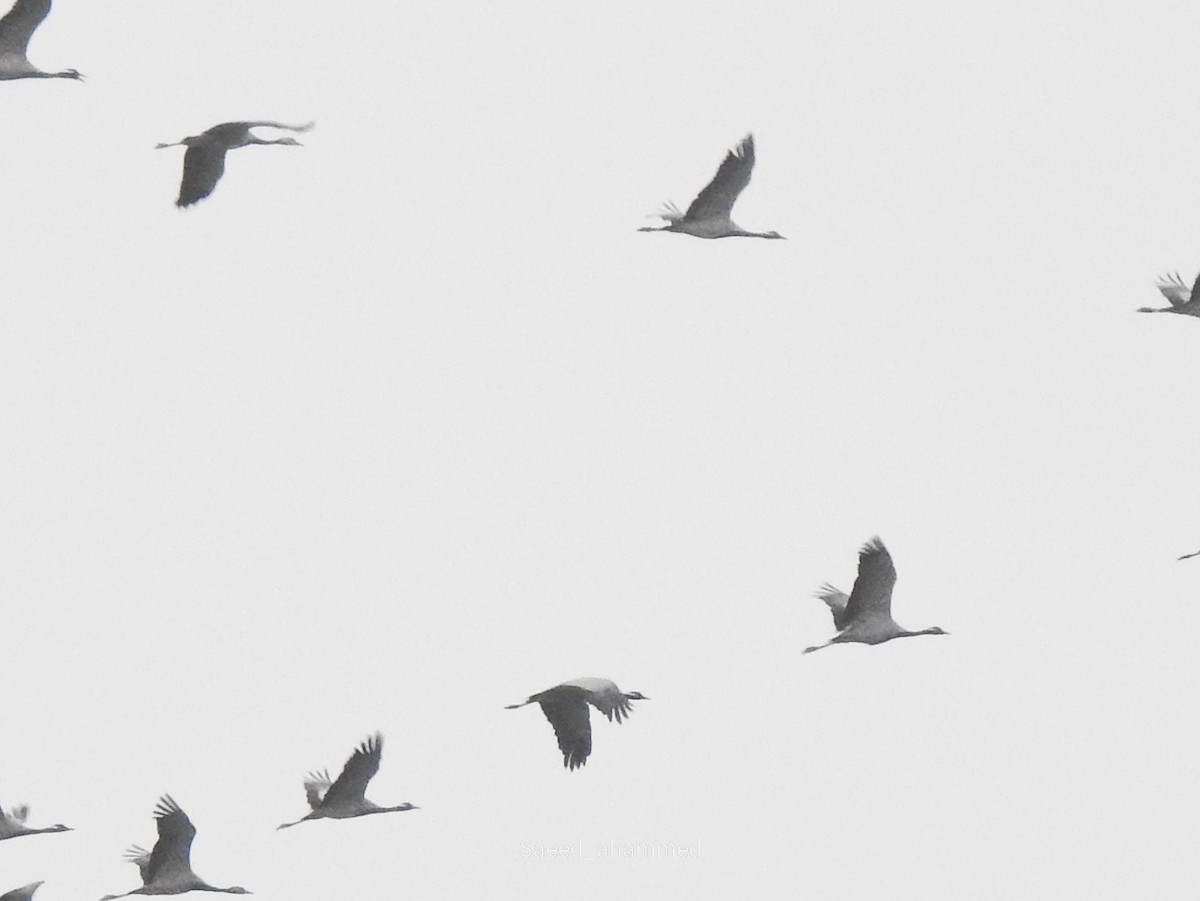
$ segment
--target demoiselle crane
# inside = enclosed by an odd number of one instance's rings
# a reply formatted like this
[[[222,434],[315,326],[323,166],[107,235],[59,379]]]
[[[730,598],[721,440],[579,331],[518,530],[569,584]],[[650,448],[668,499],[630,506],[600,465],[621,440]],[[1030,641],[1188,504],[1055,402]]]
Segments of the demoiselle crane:
[[[736,149],[728,152],[711,182],[697,196],[684,214],[669,201],[657,215],[669,223],[663,227],[644,226],[638,231],[660,231],[677,232],[708,239],[738,236],[783,239],[776,231],[752,232],[742,229],[731,220],[731,210],[738,197],[750,180],[755,161],[754,138],[748,134]]]
[[[838,633],[828,643],[804,649],[805,654],[838,643],[856,642],[875,645],[900,637],[949,634],[939,627],[932,627],[918,631],[906,631],[892,619],[890,607],[892,591],[897,578],[891,555],[877,535],[867,542],[860,550],[858,574],[850,596],[826,582],[815,594],[830,607]]]
[[[224,888],[212,886],[196,875],[190,866],[190,851],[196,830],[187,815],[169,795],[162,795],[155,809],[158,838],[147,860],[143,850],[134,845],[125,856],[138,865],[144,884],[140,887],[122,894],[105,896],[101,901],[106,901],[135,894],[155,895],[164,894],[180,894],[195,890],[236,894],[249,894],[248,890],[239,886]],[[142,856],[132,856],[140,851]]]
[[[508,706],[504,709],[515,709],[537,702],[554,729],[563,758],[564,766],[573,771],[585,764],[592,748],[588,704],[594,706],[611,721],[615,718],[618,724],[633,711],[629,701],[650,699],[638,692],[623,693],[613,681],[602,678],[586,677],[564,682],[530,697],[524,702]]]
[[[285,137],[269,140],[257,137],[251,130],[260,126],[302,132],[310,130],[316,124],[312,122],[301,125],[292,125],[266,120],[223,123],[208,129],[199,135],[187,137],[178,142],[157,144],[156,149],[178,146],[186,146],[182,179],[176,207],[187,207],[211,194],[224,172],[226,154],[229,150],[252,145],[275,145],[302,146],[295,138]]]
[[[29,812],[29,805],[19,805],[6,812],[0,810],[0,840],[8,839],[28,835],[72,831],[70,827],[60,824],[39,828],[32,828],[24,825]]]
[[[366,740],[352,753],[336,781],[331,781],[327,771],[309,773],[303,782],[311,812],[297,821],[281,824],[277,829],[287,828],[301,822],[323,818],[341,819],[373,814],[418,809],[415,805],[406,802],[396,806],[382,807],[364,798],[366,787],[380,766],[383,738],[378,732]]]
[[[51,11],[51,0],[16,0],[12,8],[0,21],[0,80],[11,80],[27,78],[66,78],[82,80],[82,76],[76,69],[68,69],[57,72],[42,71],[30,63],[26,54],[30,37]]]

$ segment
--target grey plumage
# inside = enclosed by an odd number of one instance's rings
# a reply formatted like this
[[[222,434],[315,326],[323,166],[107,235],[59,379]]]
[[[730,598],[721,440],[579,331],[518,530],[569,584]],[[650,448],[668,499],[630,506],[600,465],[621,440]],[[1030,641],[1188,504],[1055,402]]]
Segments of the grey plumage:
[[[195,890],[236,894],[250,894],[247,890],[239,886],[224,888],[212,886],[196,875],[190,866],[190,851],[196,830],[186,814],[170,795],[163,795],[156,806],[155,813],[158,838],[147,860],[143,849],[135,845],[126,853],[126,858],[137,864],[143,880],[141,887],[119,895],[107,895],[100,901],[106,901],[134,894],[180,894]]]
[[[682,233],[708,239],[739,236],[779,239],[783,237],[776,232],[750,232],[739,227],[731,219],[732,208],[739,195],[749,183],[755,162],[755,148],[753,135],[747,135],[736,149],[729,151],[712,180],[697,196],[684,214],[673,204],[668,202],[657,215],[669,223],[664,227],[642,227],[638,231],[666,231]]]
[[[879,644],[896,638],[930,634],[948,634],[938,627],[912,632],[900,628],[891,615],[891,596],[897,577],[891,555],[877,535],[867,542],[860,550],[858,574],[850,596],[846,595],[827,582],[815,594],[830,607],[838,634],[825,644],[806,648],[803,653],[809,653],[837,643],[855,642],[869,644]]]
[[[266,120],[221,123],[206,130],[199,135],[187,137],[178,142],[157,144],[156,149],[178,146],[186,146],[180,190],[175,206],[186,207],[210,195],[224,173],[226,153],[230,150],[251,145],[278,145],[301,146],[299,142],[289,136],[271,140],[261,139],[252,133],[252,128],[267,127],[302,132],[310,130],[316,124],[312,122],[301,125],[292,125]]]
[[[306,796],[311,812],[297,821],[281,824],[278,829],[288,828],[304,821],[323,818],[343,819],[371,814],[419,809],[407,802],[391,807],[382,807],[364,798],[366,787],[380,767],[383,738],[378,732],[362,742],[349,758],[337,780],[331,781],[327,770],[310,772],[304,781]]]
[[[27,57],[27,46],[34,32],[51,11],[51,0],[16,0],[10,11],[0,21],[0,80],[13,80],[27,78],[65,78],[82,80],[80,73],[73,69],[51,72],[42,71],[30,63]]]
[[[506,706],[506,709],[515,709],[537,702],[554,729],[565,767],[572,771],[586,764],[592,748],[588,704],[594,706],[610,720],[619,723],[632,712],[631,700],[650,700],[639,692],[622,693],[612,680],[590,677],[586,677],[562,683],[528,698],[525,702]]]

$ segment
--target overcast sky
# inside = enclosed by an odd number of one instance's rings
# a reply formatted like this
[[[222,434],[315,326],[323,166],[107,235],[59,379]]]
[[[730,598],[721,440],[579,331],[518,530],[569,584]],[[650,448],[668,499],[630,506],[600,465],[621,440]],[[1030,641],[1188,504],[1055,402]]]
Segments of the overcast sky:
[[[37,901],[89,901],[139,884],[122,850],[154,842],[154,801],[170,791],[197,825],[193,868],[214,885],[244,885],[265,901],[503,898],[1107,899],[1196,897],[1198,559],[1200,492],[1196,471],[1200,321],[1133,312],[1160,303],[1154,277],[1177,269],[1190,285],[1200,264],[1197,46],[1200,10],[1194,3],[833,3],[382,3],[258,3],[59,0],[29,49],[34,63],[88,79],[0,82],[0,621],[8,668],[1,699],[0,804],[30,803],[30,824],[69,823],[76,831],[0,844],[0,890],[44,878]],[[799,654],[834,633],[814,590],[827,579],[849,591],[861,543],[877,533],[900,572],[892,611],[907,629],[939,625],[952,634]],[[568,773],[539,709],[502,707],[577,676],[601,676],[649,696],[621,726],[594,717],[594,754],[584,769]],[[665,199],[685,207],[748,131],[759,160],[734,219],[787,242],[637,233]],[[235,150],[214,195],[184,212],[174,208],[184,149],[153,150],[225,120],[317,121],[301,146]],[[303,773],[341,764],[373,730],[387,737],[371,799],[421,810],[273,831],[304,813]],[[697,847],[677,859],[545,859],[529,849],[577,844],[585,858],[607,843]]]

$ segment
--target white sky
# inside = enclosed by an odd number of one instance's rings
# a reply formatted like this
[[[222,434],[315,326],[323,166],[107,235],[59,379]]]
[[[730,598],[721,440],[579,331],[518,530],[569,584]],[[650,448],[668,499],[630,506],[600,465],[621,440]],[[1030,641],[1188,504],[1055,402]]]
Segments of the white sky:
[[[120,5],[59,0],[29,54],[43,69],[78,68],[89,80],[0,83],[0,623],[10,665],[1,702],[0,803],[30,802],[34,826],[65,821],[78,831],[0,843],[0,890],[45,878],[37,901],[91,900],[138,885],[123,848],[154,841],[153,803],[170,791],[197,824],[194,869],[215,885],[246,885],[261,899],[804,897],[810,899],[1196,898],[1198,813],[1196,673],[1199,561],[1174,562],[1199,546],[1197,321],[1132,312],[1159,303],[1155,275],[1198,268],[1200,82],[1187,63],[1200,31],[1196,4],[918,3],[759,4],[363,3],[347,18],[328,3],[124,0]],[[940,624],[953,635],[799,654],[834,632],[815,587],[853,584],[858,546],[880,533],[899,568],[895,615],[908,629]],[[666,198],[685,206],[747,131],[755,133],[759,164],[734,218],[790,241],[704,240],[635,231]],[[594,719],[594,754],[585,770],[568,774],[540,711],[502,706],[583,674],[650,696],[621,727]],[[242,117],[318,122],[301,147],[236,150],[214,195],[186,212],[174,208],[183,151],[152,146]],[[421,811],[272,831],[305,811],[301,778],[311,767],[338,770],[356,743],[378,728],[387,742],[369,797]],[[700,843],[695,860],[531,860],[522,844]]]

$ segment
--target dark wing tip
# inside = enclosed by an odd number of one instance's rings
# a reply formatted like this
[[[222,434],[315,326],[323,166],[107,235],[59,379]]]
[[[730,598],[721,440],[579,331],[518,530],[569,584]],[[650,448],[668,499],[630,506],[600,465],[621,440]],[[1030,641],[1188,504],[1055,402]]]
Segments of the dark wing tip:
[[[163,794],[157,803],[154,812],[156,818],[162,818],[177,813],[182,813],[182,810],[175,800],[168,794]]]
[[[875,553],[887,553],[886,547],[879,536],[875,535],[870,538],[860,549],[860,554]]]

